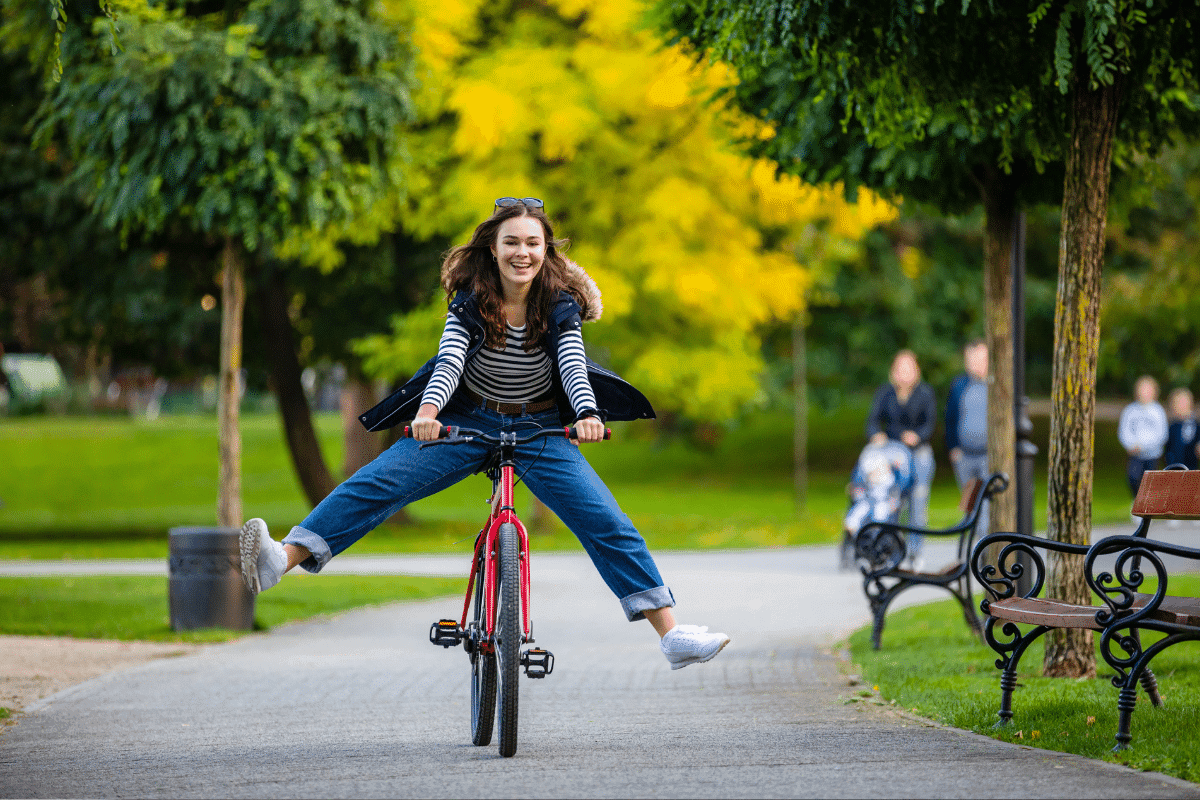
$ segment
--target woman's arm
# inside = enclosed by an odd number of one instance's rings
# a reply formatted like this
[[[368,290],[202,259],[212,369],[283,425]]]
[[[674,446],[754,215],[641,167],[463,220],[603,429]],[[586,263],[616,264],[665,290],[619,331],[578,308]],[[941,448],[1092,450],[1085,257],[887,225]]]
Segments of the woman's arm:
[[[578,416],[589,410],[597,410],[597,402],[587,374],[586,363],[586,354],[581,333],[578,329],[569,329],[560,335],[558,343],[558,367],[564,390],[574,412]],[[577,420],[575,427],[581,442],[595,442],[603,439],[604,427],[603,421],[591,415]]]
[[[937,416],[937,405],[936,396],[931,386],[926,383],[921,383],[918,388],[921,407],[917,415],[917,425],[914,431],[919,438],[921,443],[928,443],[931,439],[935,428]]]
[[[883,433],[885,439],[887,438],[885,412],[887,394],[892,389],[888,383],[878,389],[873,400],[873,404],[866,421],[866,435],[869,440],[873,440],[878,434]]]
[[[584,410],[597,408],[597,400],[588,378],[586,366],[586,355],[582,335],[578,329],[570,329],[560,335],[558,345],[558,367],[564,390],[575,413],[578,414]]]
[[[469,333],[453,314],[448,314],[446,324],[440,341],[435,368],[428,382],[421,401],[423,411],[426,405],[435,406],[435,413],[444,407],[460,382],[463,373],[469,341]]]

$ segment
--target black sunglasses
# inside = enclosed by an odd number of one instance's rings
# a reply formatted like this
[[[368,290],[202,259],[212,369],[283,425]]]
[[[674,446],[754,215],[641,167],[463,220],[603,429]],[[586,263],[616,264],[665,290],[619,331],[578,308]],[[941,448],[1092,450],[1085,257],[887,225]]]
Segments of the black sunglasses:
[[[531,197],[522,198],[506,197],[501,197],[494,202],[497,209],[514,206],[520,204],[530,208],[543,208],[544,206],[542,199]]]

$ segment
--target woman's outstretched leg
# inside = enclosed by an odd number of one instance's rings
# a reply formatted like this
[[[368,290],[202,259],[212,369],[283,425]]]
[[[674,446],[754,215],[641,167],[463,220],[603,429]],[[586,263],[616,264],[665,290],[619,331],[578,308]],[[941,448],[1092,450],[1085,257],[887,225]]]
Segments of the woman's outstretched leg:
[[[318,504],[316,508],[280,542],[272,539],[263,520],[253,518],[243,526],[240,538],[241,572],[247,586],[254,595],[277,584],[286,572],[298,565],[310,572],[318,572],[334,556],[345,550],[405,505],[433,494],[457,482],[473,472],[486,453],[481,446],[469,444],[421,449],[419,441],[402,439],[339,486]],[[445,413],[445,423],[484,428],[480,421]]]
[[[722,633],[709,633],[705,626],[677,625],[672,609],[676,602],[663,581],[641,535],[621,510],[609,490],[577,448],[564,440],[547,439],[545,449],[520,454],[518,472],[532,491],[575,533],[605,582],[621,601],[628,620],[647,619],[660,636],[660,648],[674,670],[713,659],[728,643],[730,638]]]

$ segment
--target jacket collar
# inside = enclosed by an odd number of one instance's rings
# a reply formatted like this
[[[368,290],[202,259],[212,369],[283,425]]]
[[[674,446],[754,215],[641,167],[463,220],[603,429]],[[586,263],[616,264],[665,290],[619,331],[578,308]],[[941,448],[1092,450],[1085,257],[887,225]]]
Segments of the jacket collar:
[[[464,289],[458,291],[450,301],[449,310],[465,321],[470,321],[482,326],[482,320],[479,314],[475,295],[473,291]],[[565,291],[560,291],[553,310],[551,317],[555,325],[559,325],[573,314],[577,315],[581,313],[580,307],[572,295]]]

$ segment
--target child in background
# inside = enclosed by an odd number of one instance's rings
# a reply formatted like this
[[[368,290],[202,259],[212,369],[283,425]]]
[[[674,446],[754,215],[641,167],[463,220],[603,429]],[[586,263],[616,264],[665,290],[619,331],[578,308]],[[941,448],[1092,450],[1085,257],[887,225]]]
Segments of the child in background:
[[[1118,428],[1119,441],[1129,454],[1127,476],[1132,496],[1136,498],[1143,473],[1147,470],[1157,469],[1168,437],[1168,423],[1165,411],[1157,401],[1160,388],[1154,378],[1144,375],[1138,379],[1135,385],[1135,402],[1128,405],[1121,412]]]
[[[897,522],[902,500],[910,492],[913,482],[913,460],[910,449],[898,441],[890,440],[882,444],[870,443],[861,452],[848,489],[852,505],[844,518],[843,529],[851,539],[866,522]]]
[[[1174,464],[1183,464],[1189,469],[1197,469],[1198,457],[1200,453],[1200,428],[1194,415],[1194,400],[1192,392],[1186,388],[1175,388],[1168,397],[1168,407],[1169,421],[1168,436],[1165,449],[1165,462],[1167,466]]]

